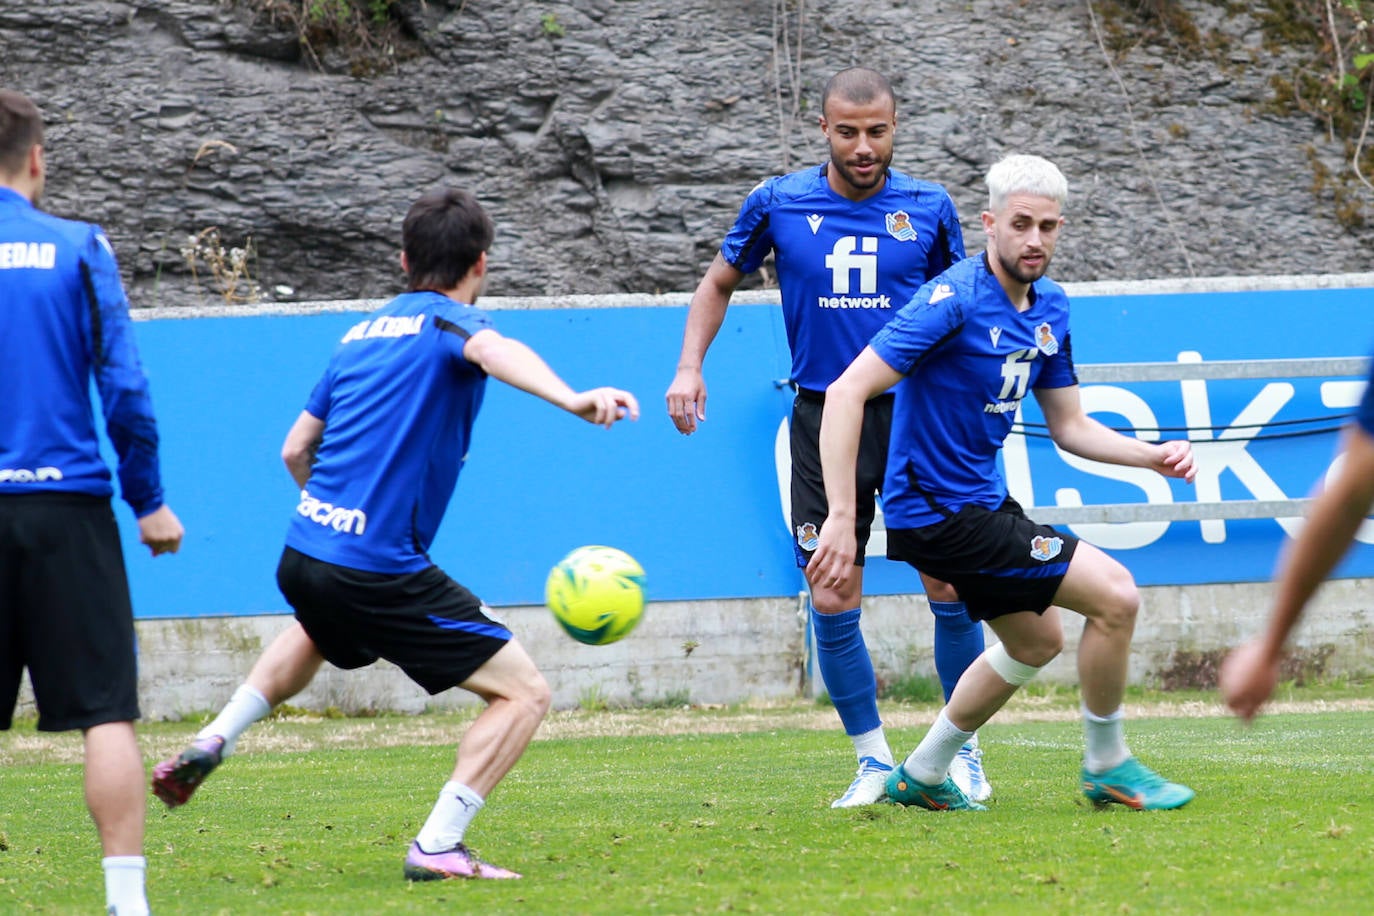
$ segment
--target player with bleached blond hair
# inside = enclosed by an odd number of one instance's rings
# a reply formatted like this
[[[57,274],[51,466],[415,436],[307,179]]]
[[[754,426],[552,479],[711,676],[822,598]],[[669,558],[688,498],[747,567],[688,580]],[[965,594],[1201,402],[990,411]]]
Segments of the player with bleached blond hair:
[[[1195,797],[1192,789],[1163,779],[1131,754],[1123,733],[1122,702],[1139,595],[1127,568],[1092,545],[1028,518],[1009,493],[995,462],[1022,398],[1033,392],[1056,445],[1091,460],[1152,469],[1167,477],[1194,479],[1194,459],[1187,441],[1147,442],[1112,431],[1085,414],[1072,358],[1069,302],[1062,288],[1045,277],[1059,236],[1068,189],[1060,169],[1039,156],[1009,155],[987,172],[989,203],[981,218],[987,241],[984,255],[963,260],[922,287],[828,389],[819,439],[830,511],[807,575],[839,588],[851,573],[854,554],[854,469],[864,403],[896,385],[892,440],[884,491],[889,555],[954,585],[974,618],[987,622],[1000,639],[967,669],[926,736],[887,779],[887,795],[894,801],[935,810],[981,809],[948,775],[958,748],[1063,648],[1060,606],[1085,617],[1078,658],[1086,742],[1081,787],[1090,800],[1142,809],[1176,809]]]

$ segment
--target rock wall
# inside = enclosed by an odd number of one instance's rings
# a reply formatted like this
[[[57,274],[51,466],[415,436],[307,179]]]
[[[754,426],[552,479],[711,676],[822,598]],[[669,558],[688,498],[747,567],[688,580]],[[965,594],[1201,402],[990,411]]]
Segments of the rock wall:
[[[1271,77],[1291,75],[1298,53],[1267,48],[1258,20],[1265,6],[1178,0],[1203,42],[1186,45],[1165,29],[1120,53],[1105,50],[1120,33],[1124,0],[1066,3],[863,0],[541,0],[397,0],[391,10],[403,27],[392,69],[358,77],[343,52],[304,53],[293,26],[253,14],[263,0],[67,1],[54,5],[0,0],[0,84],[26,92],[46,110],[50,177],[46,209],[102,223],[114,241],[136,306],[208,304],[245,294],[245,281],[229,292],[229,249],[253,244],[248,269],[265,299],[373,298],[397,291],[399,223],[413,197],[440,182],[470,187],[486,202],[498,224],[490,295],[679,291],[693,288],[748,189],[763,177],[821,160],[826,150],[815,123],[820,87],[834,70],[861,62],[890,73],[900,98],[896,166],[951,188],[971,247],[981,247],[982,173],[1005,151],[1037,152],[1057,160],[1071,180],[1069,223],[1052,274],[1065,281],[1370,271],[1374,228],[1339,220],[1331,197],[1314,191],[1314,162],[1339,171],[1347,152],[1308,116],[1270,114]],[[181,250],[198,234],[205,243],[193,269]]]

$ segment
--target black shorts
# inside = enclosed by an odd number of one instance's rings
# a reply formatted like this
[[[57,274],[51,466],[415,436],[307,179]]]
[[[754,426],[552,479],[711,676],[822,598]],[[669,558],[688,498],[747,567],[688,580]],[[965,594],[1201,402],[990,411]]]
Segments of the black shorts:
[[[1079,539],[1028,519],[1019,504],[1009,497],[997,510],[968,505],[942,522],[915,529],[888,529],[888,557],[910,564],[922,572],[951,584],[965,603],[972,620],[985,620],[1020,611],[1044,612],[1051,604],[1068,569]]]
[[[819,452],[819,434],[824,401],[823,393],[800,388],[794,402],[790,427],[791,479],[790,483],[793,542],[798,567],[805,567],[817,546],[820,527],[828,513]],[[856,565],[863,566],[865,550],[875,515],[875,496],[882,490],[892,421],[893,395],[883,394],[866,403],[856,466]]]
[[[39,717],[38,730],[64,731],[139,719],[134,626],[122,548],[114,515],[108,498],[48,492],[0,497],[0,729],[10,728],[24,669],[28,668]]]
[[[398,574],[375,573],[319,561],[287,546],[280,561],[277,574],[278,586],[295,611],[295,616],[326,660],[344,670],[367,666],[381,658],[392,662],[429,693],[434,695],[464,682],[514,637],[502,623],[492,618],[481,600],[434,565],[416,573]]]

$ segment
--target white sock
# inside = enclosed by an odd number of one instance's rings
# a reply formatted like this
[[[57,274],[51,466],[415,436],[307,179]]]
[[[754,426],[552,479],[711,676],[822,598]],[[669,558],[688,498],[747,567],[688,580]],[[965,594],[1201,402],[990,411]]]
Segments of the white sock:
[[[1119,765],[1130,757],[1130,752],[1124,740],[1123,713],[1120,708],[1106,717],[1095,716],[1085,706],[1082,710],[1085,733],[1085,768],[1091,773],[1102,773]]]
[[[149,912],[145,888],[146,860],[144,856],[111,856],[102,859],[106,891],[106,904],[108,912],[120,916],[148,916]]]
[[[921,742],[904,761],[903,767],[908,775],[917,782],[927,785],[940,785],[946,777],[951,763],[961,747],[973,737],[974,733],[958,729],[947,717],[946,710],[942,708],[933,724]]]
[[[870,757],[888,766],[893,766],[893,756],[886,738],[883,726],[874,729],[859,735],[851,736],[856,752],[857,757],[861,760],[865,757]]]
[[[484,799],[470,788],[456,781],[449,781],[444,786],[427,820],[415,840],[422,850],[433,853],[449,849],[462,842],[466,830],[472,820],[484,806]]]
[[[226,757],[232,753],[237,739],[248,727],[271,712],[271,705],[262,693],[245,683],[240,685],[216,718],[197,734],[197,739],[219,736],[226,740],[221,753]]]

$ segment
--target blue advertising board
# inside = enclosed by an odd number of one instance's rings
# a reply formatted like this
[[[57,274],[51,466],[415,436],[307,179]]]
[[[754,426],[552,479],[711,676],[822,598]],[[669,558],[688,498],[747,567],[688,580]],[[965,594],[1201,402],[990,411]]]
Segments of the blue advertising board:
[[[678,434],[665,414],[663,396],[676,364],[686,312],[682,304],[495,311],[497,328],[532,345],[575,388],[609,384],[631,389],[641,400],[642,418],[605,431],[501,384],[490,384],[474,442],[431,556],[493,606],[539,604],[548,568],[574,546],[603,542],[629,551],[646,567],[651,601],[793,596],[806,586],[794,564],[785,514],[786,447],[777,447],[791,405],[786,342],[777,305],[733,304],[707,359],[708,419],[692,437]],[[359,318],[357,312],[140,320],[136,329],[160,422],[165,492],[188,530],[181,554],[151,559],[131,523],[122,525],[137,616],[141,618],[274,613],[286,610],[273,579],[287,521],[299,495],[278,457],[281,443],[341,335]],[[1327,471],[1337,448],[1337,428],[1363,390],[1362,378],[1332,378],[1084,384],[1087,409],[1102,422],[1150,436],[1193,437],[1201,468],[1195,485],[1061,455],[1033,426],[1042,421],[1028,398],[1022,420],[1030,435],[1009,439],[1003,465],[1013,495],[1026,506],[1304,497]],[[1364,288],[1076,297],[1072,341],[1077,364],[1367,356],[1374,348],[1372,291]],[[1074,532],[1112,552],[1146,585],[1267,580],[1291,520],[1148,522],[1070,526]],[[870,555],[867,585],[873,594],[919,591],[919,578],[903,565]],[[1364,532],[1340,574],[1374,575],[1374,532]]]

